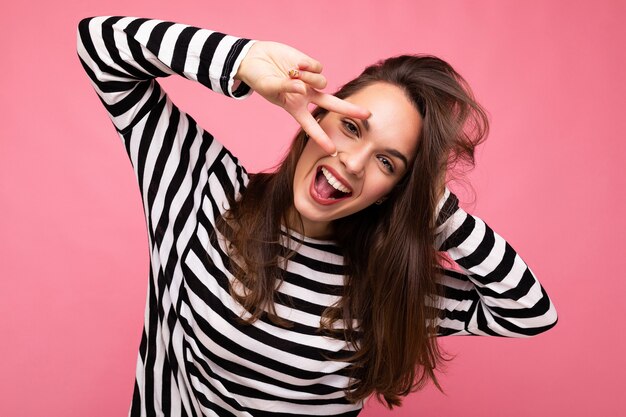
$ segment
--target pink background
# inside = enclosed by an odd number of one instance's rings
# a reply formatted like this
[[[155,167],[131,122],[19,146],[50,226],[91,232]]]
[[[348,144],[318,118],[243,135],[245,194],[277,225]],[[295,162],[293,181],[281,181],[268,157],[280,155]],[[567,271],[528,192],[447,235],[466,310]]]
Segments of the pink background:
[[[363,416],[617,416],[626,414],[625,269],[620,262],[626,254],[625,133],[626,1],[427,1],[265,1],[261,2],[79,0],[60,2],[13,2],[3,5],[0,24],[0,48],[3,64],[0,79],[0,272],[2,288],[0,292],[0,416],[118,416],[128,414],[148,282],[148,241],[137,185],[122,145],[76,58],[75,48],[76,26],[80,18],[100,14],[120,14],[178,21],[248,37],[286,42],[324,62],[330,92],[376,59],[400,53],[429,52],[448,60],[465,76],[492,117],[492,135],[478,151],[476,168],[468,177],[477,195],[460,192],[465,209],[485,220],[522,254],[554,300],[561,320],[552,331],[532,339],[445,338],[442,346],[457,356],[441,379],[447,395],[430,388],[408,397],[404,407],[388,412],[371,400]],[[241,103],[214,94],[196,84],[172,77],[162,82],[175,101],[230,148],[253,172],[274,165],[297,127],[289,116],[255,96]]]

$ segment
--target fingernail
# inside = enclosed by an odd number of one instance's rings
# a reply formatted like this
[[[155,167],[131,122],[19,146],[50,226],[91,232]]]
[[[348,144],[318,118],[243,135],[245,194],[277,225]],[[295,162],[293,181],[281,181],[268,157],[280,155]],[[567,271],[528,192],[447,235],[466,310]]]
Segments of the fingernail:
[[[338,153],[336,150],[334,153],[329,156],[334,157],[335,157],[339,154]]]

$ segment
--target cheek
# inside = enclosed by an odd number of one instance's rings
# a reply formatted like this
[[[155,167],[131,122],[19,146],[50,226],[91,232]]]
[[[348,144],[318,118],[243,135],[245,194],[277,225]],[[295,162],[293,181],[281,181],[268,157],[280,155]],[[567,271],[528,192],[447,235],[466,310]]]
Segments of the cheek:
[[[320,147],[316,145],[314,141],[309,140],[304,149],[297,162],[296,167],[294,181],[297,182],[303,180],[304,178],[311,170],[315,165],[316,161],[320,159],[321,156],[323,156],[323,151]]]
[[[380,174],[374,171],[374,174],[370,175],[369,181],[364,184],[363,195],[368,199],[375,201],[391,192],[395,184],[395,181],[392,181],[388,178],[384,177],[382,173]]]
[[[393,188],[385,184],[380,184],[377,186],[372,188],[372,190],[371,194],[374,199],[378,199],[387,195],[391,190]]]
[[[336,146],[336,147],[341,148],[351,143],[355,140],[345,134],[339,129],[331,128],[332,129],[325,130],[327,134]]]
[[[315,141],[311,139],[309,139],[306,144],[304,149],[300,157],[300,160],[309,161],[309,162],[320,158],[324,153],[321,147],[319,147]]]

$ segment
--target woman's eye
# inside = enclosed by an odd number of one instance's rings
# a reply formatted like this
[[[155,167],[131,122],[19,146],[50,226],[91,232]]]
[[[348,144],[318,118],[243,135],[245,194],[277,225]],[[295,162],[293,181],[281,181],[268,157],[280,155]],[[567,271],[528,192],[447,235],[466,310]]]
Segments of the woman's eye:
[[[356,125],[353,123],[349,121],[344,120],[343,123],[346,130],[350,133],[358,136],[359,132],[359,131]]]
[[[378,158],[381,162],[385,168],[388,172],[392,173],[394,172],[394,168],[390,161],[386,158],[382,156],[379,156]]]

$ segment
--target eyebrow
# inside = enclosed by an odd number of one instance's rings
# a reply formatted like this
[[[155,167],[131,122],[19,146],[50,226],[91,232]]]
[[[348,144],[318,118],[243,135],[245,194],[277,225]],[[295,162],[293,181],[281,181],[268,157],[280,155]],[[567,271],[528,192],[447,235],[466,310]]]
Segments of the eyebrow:
[[[398,150],[391,148],[385,148],[384,151],[395,157],[399,159],[404,163],[405,167],[408,167],[408,158]],[[359,122],[364,126],[365,130],[369,132],[370,128],[368,119],[358,119],[358,123]]]
[[[389,148],[385,148],[384,151],[395,157],[399,159],[404,163],[405,167],[408,167],[408,160],[402,153],[395,149]]]

